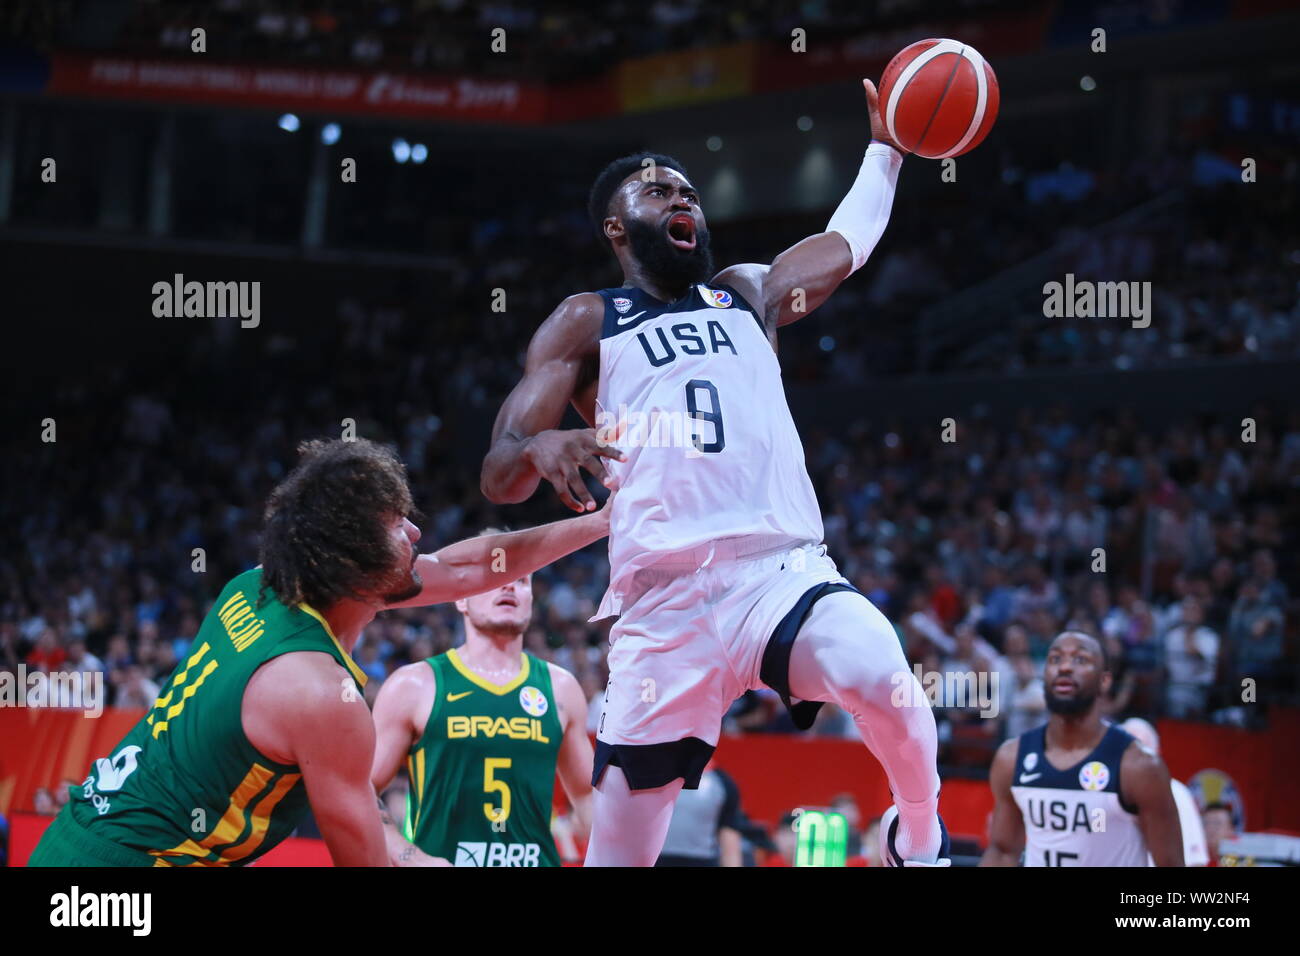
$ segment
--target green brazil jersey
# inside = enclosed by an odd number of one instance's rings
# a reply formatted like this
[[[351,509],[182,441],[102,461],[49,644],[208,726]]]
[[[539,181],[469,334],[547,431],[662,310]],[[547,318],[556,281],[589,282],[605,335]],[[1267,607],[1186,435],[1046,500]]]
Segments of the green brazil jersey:
[[[179,662],[151,709],[108,756],[98,759],[83,783],[72,787],[68,809],[74,821],[94,836],[156,858],[155,865],[245,865],[288,837],[307,811],[308,802],[299,767],[270,760],[252,745],[242,729],[241,710],[245,687],[260,665],[289,652],[314,651],[331,654],[352,676],[342,679],[341,694],[355,693],[367,678],[339,644],[323,617],[309,605],[285,606],[269,588],[261,595],[261,568],[238,575],[225,586],[202,624],[185,658]]]
[[[454,649],[425,661],[435,672],[436,696],[425,730],[408,751],[407,766],[410,781],[404,835],[426,853],[448,859],[457,866],[558,866],[560,860],[549,828],[557,760],[563,732],[546,661],[521,653],[521,672],[507,684],[493,684],[468,669]]]

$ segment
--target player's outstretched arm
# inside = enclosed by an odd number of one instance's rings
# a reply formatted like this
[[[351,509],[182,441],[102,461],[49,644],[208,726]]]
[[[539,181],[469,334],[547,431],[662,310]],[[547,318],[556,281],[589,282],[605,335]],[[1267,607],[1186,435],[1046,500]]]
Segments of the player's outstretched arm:
[[[312,810],[336,866],[385,866],[388,862],[383,833],[370,781],[375,741],[374,727],[367,704],[347,673],[329,654],[296,651],[273,660],[257,671],[245,694],[244,726],[252,743],[272,758],[299,765]]]
[[[868,80],[863,81],[872,130],[872,142],[868,147],[855,182],[834,213],[825,232],[806,238],[778,256],[770,266],[743,264],[727,268],[714,279],[716,283],[734,286],[756,308],[761,309],[769,337],[774,340],[776,328],[799,320],[820,306],[845,278],[864,265],[888,223],[903,154],[890,139],[882,121],[875,86]]]
[[[370,776],[378,806],[389,861],[395,866],[428,866],[451,865],[444,859],[431,856],[406,840],[383,800],[382,794],[394,778],[411,745],[420,734],[431,712],[436,690],[436,679],[431,668],[422,661],[400,667],[381,686],[373,709],[376,743]]]
[[[990,832],[990,843],[981,860],[979,866],[1018,866],[1025,844],[1024,821],[1011,793],[1011,785],[1018,748],[1018,740],[1014,738],[1004,742],[997,751],[990,772],[990,784],[995,801]]]
[[[422,591],[413,598],[388,606],[392,608],[424,606],[454,601],[486,592],[507,582],[532,573],[606,536],[609,532],[609,516],[611,496],[599,511],[519,531],[479,536],[449,545],[432,554],[419,556],[415,565],[423,583]]]
[[[1126,801],[1137,809],[1137,821],[1145,843],[1155,865],[1161,867],[1181,867],[1185,865],[1181,824],[1172,791],[1169,772],[1160,758],[1139,745],[1129,744],[1120,763],[1123,795]]]
[[[412,744],[421,732],[417,725],[420,710],[425,720],[431,711],[436,692],[436,680],[433,670],[423,661],[418,661],[396,669],[381,686],[375,701],[372,714],[376,741],[370,776],[372,785],[377,792],[382,792],[394,779]]]
[[[585,841],[590,835],[592,808],[592,790],[591,781],[594,757],[592,745],[587,733],[588,706],[579,683],[571,673],[551,663],[549,667],[555,694],[564,714],[564,736],[557,758],[557,774],[572,809],[574,834]]]
[[[529,498],[543,478],[552,484],[566,505],[576,511],[595,510],[596,503],[582,481],[580,468],[601,479],[607,477],[601,457],[621,457],[616,449],[599,441],[595,428],[557,430],[567,404],[573,400],[590,425],[594,417],[587,398],[578,394],[587,386],[598,351],[605,304],[596,293],[583,293],[565,299],[535,333],[527,351],[524,375],[503,404],[494,425],[491,446],[481,469],[481,489],[486,498],[500,504],[521,502]]]

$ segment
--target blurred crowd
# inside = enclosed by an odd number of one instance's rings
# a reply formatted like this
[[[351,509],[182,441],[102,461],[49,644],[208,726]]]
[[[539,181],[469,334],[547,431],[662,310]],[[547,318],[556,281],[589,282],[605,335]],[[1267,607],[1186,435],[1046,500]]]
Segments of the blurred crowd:
[[[1300,163],[1277,155],[1276,174],[1287,183],[1283,190],[1252,193],[1239,182],[1240,167],[1224,159],[1239,148],[1177,150],[1133,158],[1116,174],[1102,177],[1070,162],[1036,161],[1016,146],[999,181],[955,199],[937,194],[900,198],[865,282],[849,282],[818,311],[814,332],[795,327],[783,355],[788,377],[851,383],[872,375],[954,371],[1018,373],[1034,369],[1104,367],[1127,370],[1175,366],[1213,359],[1290,359],[1300,354],[1300,216],[1297,207]],[[1150,282],[1149,328],[1134,328],[1128,317],[1065,318],[1045,315],[1045,283],[1064,283],[1068,274],[1081,281]],[[736,239],[742,261],[770,236],[750,230]],[[1067,195],[1044,186],[1070,173],[1084,176],[1086,183]],[[1205,171],[1210,159],[1238,171],[1235,181]],[[905,164],[900,197],[911,172]]]
[[[518,78],[569,77],[595,73],[623,59],[650,53],[758,39],[789,38],[792,28],[838,36],[855,31],[893,28],[935,16],[1021,9],[1036,5],[1022,0],[741,0],[723,5],[697,0],[609,1],[598,10],[575,0],[559,0],[542,5],[522,0],[359,0],[217,0],[203,3],[168,0],[123,0],[109,5],[100,0],[43,0],[39,3],[19,2],[5,24],[11,32],[31,40],[75,45],[83,35],[87,8],[99,3],[98,25],[115,49],[150,56],[190,51],[192,29],[206,29],[210,54],[254,60],[507,75]],[[491,30],[505,30],[510,57],[490,56]]]
[[[220,322],[185,336],[187,352],[135,353],[26,399],[33,421],[51,413],[60,425],[56,446],[14,440],[0,462],[6,494],[0,558],[0,666],[103,669],[119,706],[146,706],[186,648],[221,582],[254,563],[264,497],[292,464],[294,445],[354,419],[358,434],[393,443],[408,464],[430,548],[496,525],[524,526],[560,516],[553,495],[501,510],[480,496],[477,467],[496,408],[516,381],[532,326],[568,294],[621,281],[581,211],[585,182],[568,175],[543,205],[503,202],[489,210],[451,195],[428,227],[454,238],[427,270],[357,272],[341,284],[365,295],[303,283],[292,305],[312,322],[247,336]],[[1284,581],[1296,581],[1300,415],[1291,408],[1259,408],[1255,441],[1243,442],[1238,421],[1198,417],[1156,427],[1135,408],[1090,418],[1066,407],[1025,410],[1017,420],[964,420],[960,441],[875,416],[830,431],[805,422],[806,455],[826,518],[826,541],[844,573],[891,617],[912,661],[925,670],[999,675],[998,720],[982,720],[940,698],[947,761],[980,763],[999,738],[1040,717],[1038,674],[1047,640],[1067,624],[1104,637],[1114,660],[1114,712],[1245,720],[1240,681],[1252,677],[1264,703],[1295,692],[1295,605]],[[991,311],[995,336],[976,329],[933,359],[938,370],[999,372],[1101,364],[1133,370],[1193,362],[1295,358],[1300,352],[1300,260],[1294,165],[1275,169],[1291,185],[1268,194],[1224,183],[1194,153],[1135,157],[1121,175],[1073,177],[1026,154],[991,187],[968,194],[933,227],[940,200],[922,192],[907,215],[895,215],[876,258],[812,317],[782,332],[782,373],[789,383],[847,385],[918,371],[928,306],[1052,249],[1028,296]],[[608,575],[601,545],[538,574],[529,649],[573,670],[593,698],[604,685],[605,628],[587,624]],[[1146,329],[1042,316],[1041,278],[1066,273],[1153,281],[1158,320]],[[388,613],[368,630],[357,657],[378,684],[396,665],[452,647],[460,633],[452,608]],[[718,227],[717,262],[764,261],[825,221],[822,214]],[[786,729],[773,696],[752,692],[732,709],[730,730]],[[1096,227],[1147,197],[1172,192],[1169,203],[1119,230]],[[818,732],[852,735],[845,716],[826,708]],[[483,308],[494,288],[509,292],[506,312]],[[343,229],[361,231],[366,211],[358,209]],[[206,571],[193,570],[193,549],[203,548]],[[1097,547],[1105,548],[1105,570],[1093,570]]]
[[[1060,174],[1060,164],[1026,159],[990,186],[955,196],[904,189],[924,175],[924,167],[904,167],[899,200],[874,258],[806,321],[783,330],[781,356],[787,382],[846,384],[919,372],[1011,373],[1068,368],[1135,370],[1189,366],[1208,361],[1290,360],[1300,355],[1300,166],[1294,159],[1276,169],[1286,189],[1254,191],[1202,176],[1197,152],[1135,157],[1118,176],[1090,176],[1090,186],[1068,197],[1040,191],[1037,184]],[[443,216],[426,224],[447,266],[440,270],[438,323],[470,321],[476,355],[456,368],[457,394],[473,400],[508,389],[517,375],[527,329],[520,329],[519,314],[538,321],[574,291],[621,284],[608,251],[592,240],[581,198],[587,182],[567,176],[543,206],[526,198],[454,215],[454,199],[434,202]],[[1044,283],[1063,282],[1068,273],[1083,281],[1150,282],[1150,327],[1137,328],[1125,317],[1063,319],[1044,315]],[[721,223],[712,228],[716,262],[769,262],[776,253],[825,228],[827,212]],[[383,209],[367,207],[341,221],[340,233],[354,242],[379,235],[387,228]],[[396,302],[385,309],[390,321],[365,333],[390,343],[423,315],[418,307]],[[506,289],[509,311],[484,314],[485,289]],[[1165,205],[1130,222],[1122,217],[1154,196],[1166,197]],[[931,322],[930,310],[955,304],[958,311]],[[981,283],[994,283],[994,289],[976,296]],[[707,216],[710,196],[705,188],[701,203]]]
[[[1295,693],[1294,596],[1284,581],[1296,579],[1297,488],[1300,484],[1300,412],[1259,408],[1254,443],[1221,421],[1187,420],[1153,431],[1129,411],[1081,421],[1062,408],[1023,412],[1015,422],[971,421],[958,442],[945,443],[933,428],[859,421],[844,433],[805,429],[806,457],[825,513],[826,542],[843,573],[892,620],[910,661],[928,674],[973,675],[997,692],[981,704],[945,684],[934,692],[948,762],[981,764],[997,741],[1042,719],[1041,667],[1050,638],[1066,626],[1095,634],[1106,642],[1115,679],[1106,707],[1113,713],[1245,721],[1262,708],[1242,699],[1242,679],[1250,678],[1263,708]],[[211,599],[228,576],[256,563],[260,510],[270,488],[292,463],[292,446],[321,420],[310,392],[257,398],[264,415],[244,417],[227,405],[220,416],[136,394],[128,399],[116,429],[111,408],[62,422],[60,445],[84,440],[96,451],[89,471],[27,460],[28,480],[12,484],[10,538],[0,559],[0,667],[104,671],[116,706],[148,707],[193,637]],[[474,534],[487,524],[527,525],[559,516],[548,488],[524,506],[499,508],[484,502],[474,475],[450,453],[457,440],[430,409],[398,404],[359,421],[360,433],[388,437],[409,464],[427,549]],[[529,650],[574,672],[593,700],[604,690],[608,624],[588,624],[608,576],[602,543],[536,575],[534,620],[524,639]],[[355,654],[374,691],[394,667],[451,648],[462,638],[459,616],[451,606],[385,613],[368,628]],[[791,729],[774,694],[753,691],[736,702],[726,724],[736,733]],[[827,707],[815,732],[853,737],[846,715]],[[195,571],[195,548],[203,549],[204,568]]]

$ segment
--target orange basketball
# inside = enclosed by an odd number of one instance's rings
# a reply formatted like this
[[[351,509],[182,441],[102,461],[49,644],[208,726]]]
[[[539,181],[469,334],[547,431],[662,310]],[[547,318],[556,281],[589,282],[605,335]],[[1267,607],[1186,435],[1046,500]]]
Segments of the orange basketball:
[[[946,158],[960,155],[974,148],[985,138],[995,121],[999,106],[999,90],[995,72],[976,49],[953,39],[925,39],[909,45],[894,57],[884,71],[879,90],[879,105],[886,128],[899,147],[926,158]]]

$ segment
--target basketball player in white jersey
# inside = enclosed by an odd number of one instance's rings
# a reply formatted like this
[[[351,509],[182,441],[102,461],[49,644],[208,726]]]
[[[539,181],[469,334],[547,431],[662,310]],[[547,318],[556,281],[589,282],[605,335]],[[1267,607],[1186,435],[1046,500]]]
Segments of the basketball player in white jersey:
[[[994,758],[989,778],[995,800],[989,847],[980,865],[1017,866],[1023,857],[1024,866],[1147,866],[1149,852],[1156,866],[1183,866],[1183,842],[1167,769],[1160,759],[1119,727],[1101,720],[1100,702],[1112,682],[1101,642],[1083,632],[1067,631],[1056,637],[1049,649],[1044,672],[1045,699],[1051,715],[1047,724],[1003,743]]]
[[[1208,844],[1200,810],[1190,789],[1181,781],[1171,777],[1171,788],[1178,813],[1184,853],[1184,864],[1189,867],[1209,866]],[[1153,725],[1142,718],[1134,717],[1126,720],[1120,725],[1123,730],[1130,734],[1143,746],[1158,756],[1160,752],[1159,737]],[[1147,863],[1154,865],[1149,854]]]
[[[855,182],[822,233],[806,238],[766,265],[749,263],[714,271],[701,201],[682,164],[659,154],[633,154],[609,164],[593,185],[589,206],[592,222],[623,268],[624,286],[570,296],[546,319],[529,344],[524,375],[499,412],[482,475],[482,491],[496,503],[523,502],[544,478],[575,511],[595,509],[580,468],[619,489],[611,514],[610,585],[594,620],[619,616],[611,631],[610,676],[597,734],[590,865],[654,865],[667,831],[676,795],[684,787],[695,789],[718,741],[723,715],[736,697],[763,684],[779,692],[800,728],[809,727],[820,704],[831,700],[853,715],[863,740],[885,768],[896,801],[881,831],[893,865],[948,865],[947,836],[939,817],[935,721],[887,618],[845,580],[825,552],[821,517],[784,393],[776,352],[777,330],[814,310],[864,262],[885,229],[903,157],[882,128],[874,85],[864,80],[872,137]],[[592,429],[556,430],[570,401]]]

